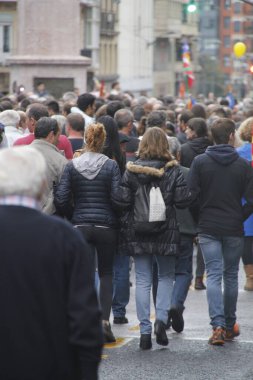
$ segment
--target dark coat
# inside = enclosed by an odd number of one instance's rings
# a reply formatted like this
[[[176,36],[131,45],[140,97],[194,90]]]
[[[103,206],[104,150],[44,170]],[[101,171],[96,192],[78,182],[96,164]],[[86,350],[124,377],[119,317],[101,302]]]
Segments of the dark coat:
[[[96,177],[91,180],[86,178],[76,170],[72,162],[67,165],[61,179],[61,181],[56,191],[54,201],[55,201],[56,209],[62,214],[66,216],[71,216],[71,222],[76,225],[81,224],[106,225],[104,226],[114,227],[118,226],[118,219],[113,208],[114,206],[113,202],[114,196],[118,191],[121,177],[118,165],[114,160],[108,159],[105,163]],[[70,212],[70,206],[73,199],[73,206]]]
[[[181,235],[186,235],[191,236],[193,237],[197,235],[197,228],[196,221],[195,221],[189,208],[186,208],[182,209],[176,208],[176,215],[179,226],[179,230]],[[185,181],[187,181],[188,174],[190,169],[184,167],[180,165],[180,168],[184,176]]]
[[[225,144],[221,144],[208,147],[205,153],[196,157],[193,162],[188,176],[189,186],[193,197],[199,200],[199,215],[198,232],[204,234],[223,236],[243,236],[243,222],[253,212],[253,170],[249,162],[240,157],[236,151],[232,146]],[[241,200],[243,196],[247,202],[242,206]]]
[[[47,216],[36,210],[20,206],[0,206],[0,229],[1,233],[0,266],[0,380],[95,380],[102,347],[102,333],[100,323],[100,316],[92,273],[91,254],[87,245],[79,233],[73,230],[72,226],[58,218]]]
[[[202,154],[205,152],[208,146],[212,145],[210,141],[207,137],[201,137],[190,140],[189,140],[181,146],[180,159],[180,164],[185,167],[190,168],[191,165],[193,160],[197,155]]]
[[[118,201],[122,208],[126,210],[121,219],[120,248],[120,253],[128,255],[141,255],[145,254],[166,255],[176,255],[178,252],[178,247],[180,236],[176,216],[176,212],[174,206],[183,207],[187,207],[190,202],[190,196],[182,173],[175,160],[168,162],[154,160],[146,161],[139,159],[134,163],[127,163],[127,169],[122,180],[121,189],[118,195]],[[135,198],[135,194],[138,188],[139,184],[153,182],[159,185],[163,196],[166,207],[166,217],[165,228],[163,227],[161,232],[149,235],[140,235],[135,232],[133,225],[133,214]]]

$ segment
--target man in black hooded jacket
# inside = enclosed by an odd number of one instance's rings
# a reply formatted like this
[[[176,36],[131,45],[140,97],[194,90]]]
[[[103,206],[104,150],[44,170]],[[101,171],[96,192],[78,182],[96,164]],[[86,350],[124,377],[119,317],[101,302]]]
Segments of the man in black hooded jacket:
[[[240,334],[239,327],[236,321],[236,308],[238,292],[238,277],[239,263],[243,246],[243,223],[253,211],[253,171],[249,163],[240,157],[233,146],[235,135],[235,123],[227,118],[221,118],[214,122],[211,130],[215,145],[208,147],[205,153],[196,157],[192,164],[189,175],[189,185],[193,196],[198,199],[199,207],[199,217],[198,230],[201,249],[204,257],[207,273],[207,296],[213,334],[209,340],[209,344],[222,345],[227,340],[231,340]],[[224,283],[224,296],[221,288],[222,276]],[[246,202],[242,207],[241,200],[244,195]]]

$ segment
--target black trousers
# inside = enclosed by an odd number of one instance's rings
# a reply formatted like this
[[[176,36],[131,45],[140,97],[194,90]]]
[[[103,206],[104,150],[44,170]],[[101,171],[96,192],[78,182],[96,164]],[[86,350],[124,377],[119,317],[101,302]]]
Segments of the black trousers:
[[[252,265],[253,263],[253,237],[251,236],[245,236],[244,239],[244,247],[242,256],[242,260],[244,265]]]
[[[75,226],[79,229],[90,246],[91,249],[94,253],[94,277],[95,273],[96,258],[95,251],[97,254],[97,259],[98,273],[100,281],[99,298],[102,311],[102,319],[108,321],[110,316],[112,300],[112,282],[113,266],[114,256],[116,253],[117,245],[117,241],[118,235],[116,230],[111,228],[101,226],[89,225],[81,225]]]

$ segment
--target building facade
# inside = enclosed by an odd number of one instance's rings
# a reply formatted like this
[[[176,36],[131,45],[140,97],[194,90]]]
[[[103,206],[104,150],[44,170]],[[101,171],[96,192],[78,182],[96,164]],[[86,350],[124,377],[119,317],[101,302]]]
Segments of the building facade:
[[[7,65],[7,61],[10,56],[16,52],[17,46],[17,12],[16,10],[17,6],[16,1],[11,0],[7,1],[0,1],[0,93],[4,94],[9,92],[10,80],[10,71]]]
[[[153,0],[121,0],[119,7],[119,24],[118,47],[118,68],[119,78],[122,90],[128,90],[135,94],[151,94],[153,90],[153,30],[154,26],[153,5]]]
[[[253,43],[253,6],[242,2],[242,1],[221,0],[220,3],[220,39],[221,42],[219,52],[219,58],[222,70],[224,74],[224,81],[228,90],[233,91],[238,98],[245,97],[246,93],[251,91],[251,78],[252,74],[248,71],[253,62],[253,57],[252,53]],[[247,53],[241,57],[236,57],[233,51],[233,48],[236,42],[243,42],[247,47]]]
[[[119,2],[114,0],[101,0],[100,8],[101,12],[100,19],[100,50],[99,69],[97,73],[95,73],[99,80],[104,82],[107,89],[109,89],[112,83],[116,81],[119,77],[118,70],[118,37],[119,33],[118,28],[119,6]]]
[[[179,85],[183,78],[182,49],[183,43],[187,42],[190,47],[191,64],[194,73],[198,72],[198,11],[192,14],[186,13],[186,5],[188,1],[180,0],[154,0],[154,49],[153,66],[154,74],[153,79],[154,87],[153,91],[156,96],[164,95],[168,94],[173,95],[178,95]]]
[[[185,0],[71,0],[71,8],[68,0],[59,0],[55,2],[47,0],[0,0],[0,92],[11,92],[22,85],[28,93],[34,90],[37,83],[42,81],[53,96],[60,97],[63,92],[75,89],[80,92],[93,91],[96,83],[104,82],[108,92],[112,83],[119,80],[122,90],[139,94],[156,95],[177,94],[180,81],[183,75],[182,54],[182,45],[186,40],[190,47],[193,72],[198,70],[197,60],[198,12],[190,15],[185,12]]]

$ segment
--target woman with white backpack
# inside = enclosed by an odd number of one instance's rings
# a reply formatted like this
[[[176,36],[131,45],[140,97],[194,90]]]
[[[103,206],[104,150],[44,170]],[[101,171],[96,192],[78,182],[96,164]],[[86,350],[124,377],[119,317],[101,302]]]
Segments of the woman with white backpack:
[[[137,161],[128,163],[126,171],[122,179],[121,188],[118,194],[118,202],[124,211],[121,220],[120,246],[119,250],[121,254],[133,256],[135,264],[136,280],[136,300],[137,316],[140,322],[140,349],[150,349],[152,345],[151,335],[152,331],[152,324],[150,320],[150,295],[152,283],[152,270],[153,260],[156,260],[158,267],[158,285],[156,303],[156,318],[154,329],[157,344],[168,346],[168,340],[165,328],[167,322],[175,273],[175,258],[178,252],[180,238],[174,206],[183,208],[188,206],[190,202],[190,196],[182,173],[176,160],[171,156],[166,135],[160,128],[154,127],[146,131],[140,143]]]

